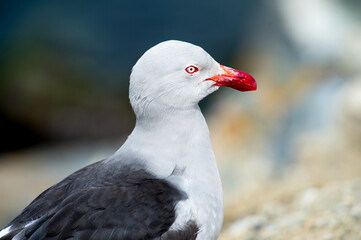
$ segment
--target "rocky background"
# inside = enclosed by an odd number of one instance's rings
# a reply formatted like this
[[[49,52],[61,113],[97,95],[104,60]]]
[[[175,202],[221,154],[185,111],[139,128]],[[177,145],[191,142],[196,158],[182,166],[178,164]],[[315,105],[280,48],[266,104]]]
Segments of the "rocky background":
[[[127,84],[130,68],[145,50],[158,42],[174,38],[192,42],[203,47],[220,62],[253,74],[258,83],[258,91],[241,93],[231,89],[223,89],[200,103],[210,128],[214,149],[222,177],[225,195],[225,212],[224,227],[219,239],[271,240],[276,239],[361,239],[361,9],[359,1],[312,0],[242,1],[229,1],[221,6],[202,1],[198,3],[183,1],[173,6],[156,2],[149,4],[144,1],[133,3],[110,1],[106,4],[89,1],[56,2],[33,1],[29,3],[5,0],[1,9],[0,49],[3,53],[0,57],[0,129],[2,133],[0,160],[0,229],[4,226],[42,191],[82,166],[107,157],[119,147],[133,127],[134,120],[127,98]],[[185,20],[181,17],[190,12],[190,17]]]

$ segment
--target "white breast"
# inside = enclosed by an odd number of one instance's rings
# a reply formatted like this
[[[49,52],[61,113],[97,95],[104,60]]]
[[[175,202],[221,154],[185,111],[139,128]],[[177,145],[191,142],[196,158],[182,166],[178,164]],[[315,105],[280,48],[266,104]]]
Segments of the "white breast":
[[[171,230],[176,229],[181,229],[190,219],[195,221],[199,228],[199,232],[197,236],[197,240],[216,240],[221,230],[223,219],[223,199],[222,192],[220,180],[217,183],[214,179],[208,182],[202,181],[194,181],[194,179],[183,177],[184,178],[175,180],[182,183],[178,186],[187,193],[189,199],[179,202],[176,207],[176,220],[171,227]],[[212,176],[216,179],[218,176]],[[170,179],[171,182],[176,179]]]

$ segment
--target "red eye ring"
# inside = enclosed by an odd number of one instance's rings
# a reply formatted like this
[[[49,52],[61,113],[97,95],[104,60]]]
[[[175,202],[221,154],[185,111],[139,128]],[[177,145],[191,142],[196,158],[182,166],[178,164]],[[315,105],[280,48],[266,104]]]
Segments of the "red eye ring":
[[[192,65],[188,66],[185,70],[188,74],[192,74],[199,71],[199,70],[196,66]]]

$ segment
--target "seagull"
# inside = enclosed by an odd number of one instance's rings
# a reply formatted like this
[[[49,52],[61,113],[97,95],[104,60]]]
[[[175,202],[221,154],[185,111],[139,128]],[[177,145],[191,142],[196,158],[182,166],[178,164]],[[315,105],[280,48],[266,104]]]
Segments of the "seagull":
[[[223,192],[219,173],[211,144],[208,127],[197,103],[208,95],[218,90],[220,86],[226,86],[241,91],[256,90],[257,84],[251,75],[219,64],[202,48],[192,44],[175,40],[169,40],[158,44],[145,52],[133,67],[130,77],[129,98],[136,117],[135,127],[123,145],[111,156],[106,159],[87,166],[75,172],[43,192],[0,232],[0,240],[10,239],[21,240],[65,239],[96,240],[116,239],[133,240],[215,240],[220,233],[223,220]]]

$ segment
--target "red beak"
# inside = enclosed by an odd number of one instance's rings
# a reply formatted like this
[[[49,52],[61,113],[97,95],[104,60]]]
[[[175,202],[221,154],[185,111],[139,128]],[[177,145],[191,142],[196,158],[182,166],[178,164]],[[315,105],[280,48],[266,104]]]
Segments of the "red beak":
[[[205,80],[210,80],[215,82],[215,85],[220,86],[226,86],[241,91],[249,91],[256,90],[257,88],[257,84],[253,77],[250,75],[244,72],[237,70],[221,65],[220,66],[224,73],[217,75],[207,79]]]

